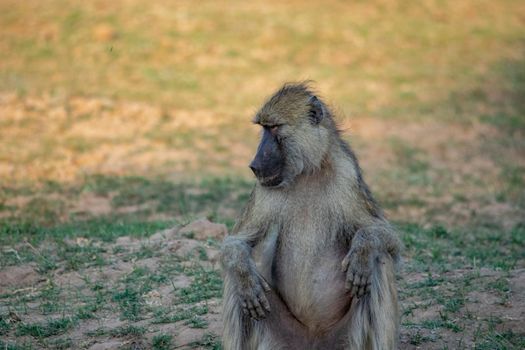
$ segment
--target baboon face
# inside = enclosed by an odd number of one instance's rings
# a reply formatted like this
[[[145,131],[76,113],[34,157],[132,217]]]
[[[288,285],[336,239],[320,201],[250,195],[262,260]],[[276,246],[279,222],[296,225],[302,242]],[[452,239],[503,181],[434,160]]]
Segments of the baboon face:
[[[320,168],[323,159],[328,149],[331,123],[330,118],[324,118],[327,114],[326,109],[321,101],[311,93],[305,85],[301,84],[292,85],[288,84],[275,93],[263,106],[256,116],[254,122],[263,127],[262,138],[250,167],[262,185],[266,187],[283,187],[291,183],[299,175],[306,172],[312,172]]]

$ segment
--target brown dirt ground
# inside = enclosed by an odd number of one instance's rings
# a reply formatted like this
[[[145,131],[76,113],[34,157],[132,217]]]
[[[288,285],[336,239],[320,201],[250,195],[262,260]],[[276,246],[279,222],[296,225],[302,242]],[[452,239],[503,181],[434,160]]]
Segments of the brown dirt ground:
[[[510,330],[521,333],[525,319],[525,298],[522,292],[525,288],[525,269],[512,270],[509,274],[487,269],[479,269],[475,282],[485,285],[505,276],[510,282],[510,292],[503,303],[497,292],[483,291],[472,291],[468,293],[464,307],[470,314],[470,320],[459,333],[443,328],[433,329],[419,329],[403,326],[401,334],[401,349],[432,349],[455,348],[459,344],[468,347],[473,343],[477,329],[476,319],[491,317],[499,317],[504,321],[497,326],[499,331]],[[137,342],[141,344],[150,344],[153,337],[161,333],[173,334],[177,348],[191,348],[192,342],[198,341],[207,333],[220,334],[221,326],[220,315],[221,311],[220,300],[215,298],[196,304],[208,306],[208,313],[202,317],[209,323],[206,329],[191,328],[182,321],[168,324],[158,324],[152,323],[154,316],[151,312],[144,314],[139,322],[122,321],[118,312],[104,312],[95,319],[81,321],[80,325],[59,336],[69,338],[78,348],[89,349],[119,349]],[[102,269],[95,267],[73,271],[59,269],[49,278],[62,290],[61,295],[65,297],[79,292],[90,293],[86,281],[102,281],[109,286],[117,286],[120,280],[137,267],[147,267],[153,272],[161,266],[163,257],[167,255],[187,256],[201,247],[207,252],[209,260],[200,262],[205,268],[216,269],[218,249],[201,240],[183,238],[178,227],[157,233],[146,240],[136,240],[129,237],[120,237],[115,244],[106,246],[108,253],[116,248],[132,251],[151,246],[160,253],[157,257],[124,261],[121,254],[107,254],[103,257],[112,261],[109,267]],[[10,292],[13,296],[22,295],[29,296],[45,287],[51,281],[40,278],[33,265],[25,265],[5,269],[0,272],[0,294]],[[146,304],[155,306],[168,308],[176,302],[175,290],[189,286],[193,279],[184,275],[176,275],[170,283],[152,290],[143,296]],[[402,300],[402,308],[406,310],[412,305],[420,306],[418,313],[403,315],[403,324],[418,323],[439,319],[443,305],[430,305],[429,300],[419,295]],[[126,336],[121,337],[104,334],[97,336],[87,334],[101,328],[113,330],[125,325],[130,326],[145,327],[147,331],[142,338]],[[29,306],[29,312],[21,316],[11,313],[11,323],[45,321],[45,316],[40,315],[38,302]],[[434,274],[433,278],[445,277],[451,279],[448,283],[439,285],[433,288],[448,291],[454,286],[454,280],[464,278],[467,274],[472,274],[473,270],[458,270],[439,276]],[[401,273],[400,285],[417,283],[427,279],[426,275],[419,273]],[[421,346],[410,344],[415,334],[432,339]],[[82,246],[89,243],[87,239],[80,238],[67,244]],[[209,232],[216,232],[216,227]],[[429,304],[428,308],[420,307]],[[20,336],[18,342],[24,339]]]

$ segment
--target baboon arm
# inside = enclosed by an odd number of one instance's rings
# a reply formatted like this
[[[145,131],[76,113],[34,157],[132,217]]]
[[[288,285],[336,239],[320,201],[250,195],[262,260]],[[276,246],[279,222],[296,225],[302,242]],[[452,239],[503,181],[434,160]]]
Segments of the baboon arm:
[[[381,246],[383,246],[383,250],[390,254],[396,264],[399,262],[402,244],[394,229],[388,225],[381,228],[375,229],[371,228],[375,231]]]
[[[262,209],[257,213],[255,198],[253,191],[251,198],[240,219],[237,223],[233,230],[234,234],[226,237],[222,245],[221,252],[221,262],[223,270],[226,275],[226,279],[236,297],[234,298],[239,304],[244,313],[255,319],[264,318],[266,314],[270,309],[269,303],[265,295],[271,288],[258,271],[251,255],[252,249],[266,232],[269,220],[262,213]]]
[[[351,248],[363,247],[363,249],[380,253],[389,253],[396,263],[399,259],[401,247],[402,245],[393,227],[388,222],[380,221],[370,225],[362,227],[353,235],[351,242]]]
[[[371,240],[373,245],[375,245],[380,252],[388,253],[396,262],[399,260],[399,256],[401,248],[401,242],[392,226],[387,223],[378,223],[380,224],[364,227],[358,231],[357,231],[355,236],[356,242],[361,240],[362,241]]]
[[[221,254],[221,262],[225,272],[242,269],[248,265],[253,265],[251,254],[252,247],[256,245],[264,234],[268,225],[268,221],[263,212],[258,208],[255,188],[252,192],[248,203],[244,209],[242,214],[233,229],[233,234],[226,237],[222,245]]]
[[[342,261],[342,269],[347,273],[346,286],[351,295],[360,296],[368,292],[370,288],[370,279],[376,265],[377,259],[383,254],[389,254],[396,263],[399,261],[401,244],[392,227],[387,222],[381,222],[376,224],[363,227],[358,230],[352,238],[350,248],[348,253]]]

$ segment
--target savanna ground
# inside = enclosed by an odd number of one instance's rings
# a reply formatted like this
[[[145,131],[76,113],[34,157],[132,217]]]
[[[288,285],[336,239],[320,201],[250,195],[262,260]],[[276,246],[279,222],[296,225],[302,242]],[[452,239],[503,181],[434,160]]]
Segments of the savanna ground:
[[[404,265],[399,277],[402,316],[401,349],[523,349],[525,345],[525,7],[524,1],[433,1],[281,2],[101,1],[0,1],[0,288],[0,349],[124,349],[219,348],[221,280],[216,258],[224,226],[182,227],[202,216],[231,228],[254,183],[246,167],[257,143],[257,129],[249,122],[258,105],[284,81],[314,79],[318,90],[332,104],[347,137],[360,157],[365,176],[405,243]]]

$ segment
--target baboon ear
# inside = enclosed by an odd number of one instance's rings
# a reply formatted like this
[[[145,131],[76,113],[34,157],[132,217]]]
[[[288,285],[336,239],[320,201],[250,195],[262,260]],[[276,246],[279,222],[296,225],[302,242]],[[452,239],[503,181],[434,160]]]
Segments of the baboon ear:
[[[320,123],[324,116],[324,109],[322,104],[320,100],[315,96],[311,96],[308,101],[308,104],[310,107],[309,115],[308,116],[310,120],[313,125],[317,125]]]

